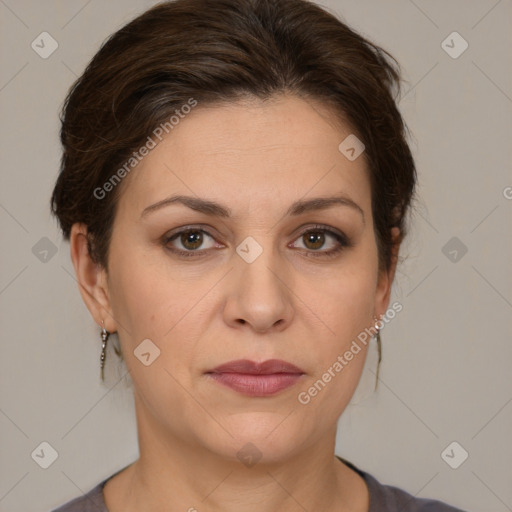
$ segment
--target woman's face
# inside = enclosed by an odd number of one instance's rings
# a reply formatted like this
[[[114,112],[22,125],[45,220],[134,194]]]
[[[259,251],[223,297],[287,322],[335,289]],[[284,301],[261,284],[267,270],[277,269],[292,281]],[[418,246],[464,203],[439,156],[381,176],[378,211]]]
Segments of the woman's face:
[[[178,441],[233,459],[241,452],[254,450],[267,461],[276,461],[312,447],[334,434],[336,423],[356,388],[366,356],[365,344],[340,371],[337,365],[359,334],[387,309],[393,272],[379,275],[376,243],[372,218],[370,185],[364,154],[351,161],[337,147],[351,132],[349,127],[338,129],[321,104],[285,95],[268,102],[255,101],[208,107],[197,106],[131,171],[119,200],[109,254],[109,275],[98,269],[98,282],[89,290],[98,300],[85,299],[99,324],[103,318],[107,330],[118,331],[126,363],[133,381],[139,418],[147,428],[141,441],[170,448]],[[273,375],[240,375],[250,370],[238,367],[212,373],[215,368],[235,360],[263,361],[280,359],[300,369],[267,367]],[[187,197],[183,201],[161,202],[176,196]],[[314,199],[342,198],[325,204]],[[307,392],[317,382],[317,392]]]

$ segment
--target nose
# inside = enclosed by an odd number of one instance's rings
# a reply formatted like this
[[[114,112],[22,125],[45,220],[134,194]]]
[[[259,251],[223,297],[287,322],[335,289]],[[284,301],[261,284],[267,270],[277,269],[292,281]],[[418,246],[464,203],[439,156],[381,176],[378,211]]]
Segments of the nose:
[[[256,332],[263,333],[270,331],[282,331],[291,323],[294,312],[293,299],[294,295],[291,289],[290,277],[270,249],[262,252],[255,260],[250,263],[237,255],[235,257],[235,268],[229,274],[229,285],[224,310],[225,321],[229,326],[237,328],[244,325]]]

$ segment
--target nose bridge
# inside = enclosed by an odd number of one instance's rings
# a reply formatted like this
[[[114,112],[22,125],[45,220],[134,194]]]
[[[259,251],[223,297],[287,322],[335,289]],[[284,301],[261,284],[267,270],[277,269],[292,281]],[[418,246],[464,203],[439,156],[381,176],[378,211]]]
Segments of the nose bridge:
[[[257,239],[251,236],[246,237],[236,248],[237,255],[239,260],[236,265],[240,267],[240,272],[242,279],[248,286],[260,288],[264,291],[269,288],[276,288],[280,289],[283,285],[282,280],[278,278],[279,272],[283,270],[279,256],[273,244],[272,237],[259,235]]]
[[[231,278],[235,280],[232,296],[228,299],[229,303],[228,312],[231,321],[239,322],[242,320],[251,324],[257,330],[265,330],[277,323],[284,324],[290,320],[293,309],[292,299],[286,279],[283,263],[273,245],[271,237],[258,236],[258,240],[254,237],[248,236],[236,247],[235,268]]]

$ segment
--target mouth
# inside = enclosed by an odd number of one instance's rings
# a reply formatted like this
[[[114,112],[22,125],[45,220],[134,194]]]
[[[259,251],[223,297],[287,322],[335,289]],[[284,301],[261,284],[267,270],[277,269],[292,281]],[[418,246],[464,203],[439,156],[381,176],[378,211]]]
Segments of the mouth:
[[[292,386],[298,382],[305,373],[303,370],[292,364],[282,360],[273,359],[259,363],[249,360],[238,360],[229,362],[221,365],[205,373],[216,382],[232,389],[237,392],[248,396],[261,397],[274,395],[283,390]]]

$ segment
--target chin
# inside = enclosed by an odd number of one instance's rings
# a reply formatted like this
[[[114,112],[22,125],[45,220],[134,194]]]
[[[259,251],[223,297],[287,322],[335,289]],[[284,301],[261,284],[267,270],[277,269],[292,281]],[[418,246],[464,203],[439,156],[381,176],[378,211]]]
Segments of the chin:
[[[231,417],[222,423],[233,436],[231,437],[223,431],[222,437],[208,440],[209,448],[222,457],[237,462],[241,462],[248,467],[258,464],[278,464],[285,461],[304,448],[304,444],[313,437],[311,432],[306,432],[304,422],[298,423],[293,414],[286,418],[287,414],[263,412],[254,412],[240,413]]]

